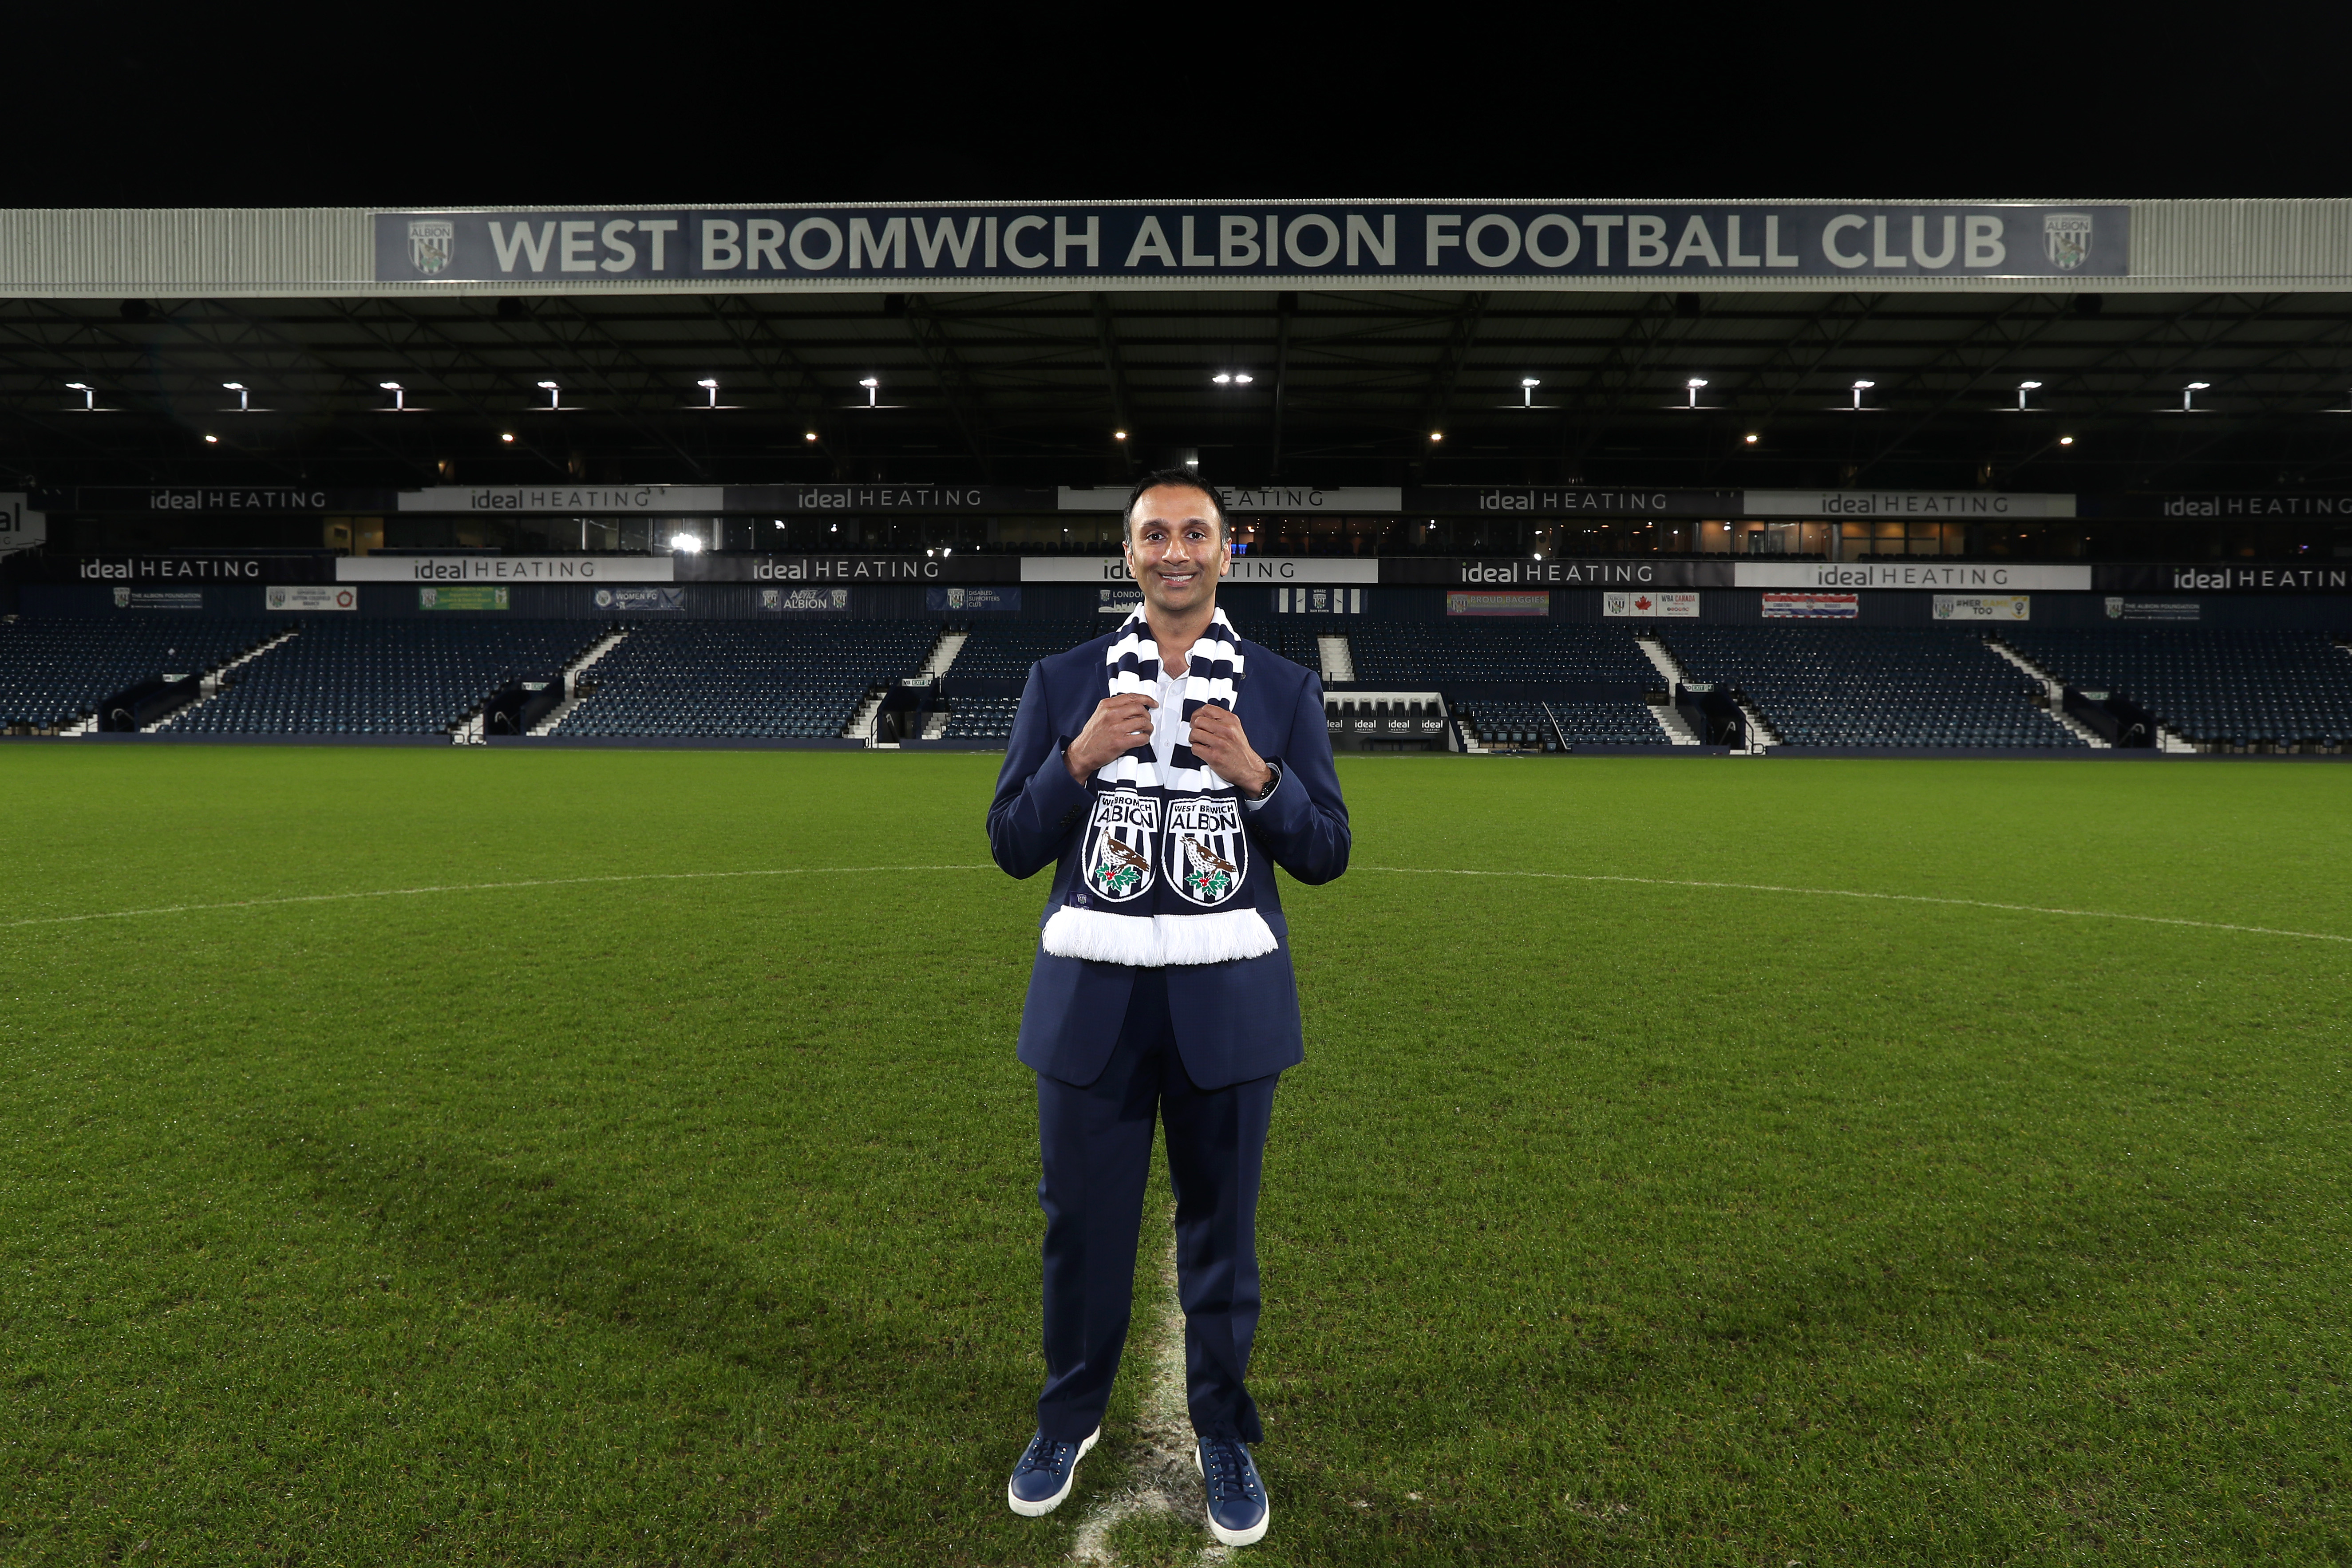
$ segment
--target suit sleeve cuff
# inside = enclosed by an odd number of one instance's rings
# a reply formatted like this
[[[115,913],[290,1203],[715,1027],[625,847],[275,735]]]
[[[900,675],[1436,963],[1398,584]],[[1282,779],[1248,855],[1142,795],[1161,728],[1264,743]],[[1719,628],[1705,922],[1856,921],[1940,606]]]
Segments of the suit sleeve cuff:
[[[1083,803],[1090,793],[1086,784],[1071,776],[1066,761],[1066,741],[1057,741],[1051,750],[1045,763],[1033,777],[1029,787],[1043,805],[1055,809],[1065,808]]]
[[[1244,798],[1243,803],[1246,811],[1255,813],[1262,809],[1280,795],[1286,778],[1286,772],[1278,770],[1273,788],[1263,796],[1255,798]]]

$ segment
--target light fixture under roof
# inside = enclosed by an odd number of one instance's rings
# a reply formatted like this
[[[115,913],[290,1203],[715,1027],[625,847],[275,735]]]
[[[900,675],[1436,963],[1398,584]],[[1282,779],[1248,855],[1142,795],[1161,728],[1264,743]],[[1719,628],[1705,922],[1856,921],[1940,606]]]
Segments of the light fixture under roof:
[[[1248,373],[1235,373],[1234,379],[1235,384],[1240,385],[1251,384],[1254,379]]]
[[[1212,377],[1213,383],[1221,385],[1230,384],[1233,379],[1231,373],[1220,372]]]
[[[1853,411],[1863,411],[1863,393],[1875,386],[1875,381],[1868,379],[1856,379],[1851,383],[1852,401],[1851,407]]]
[[[393,381],[384,381],[378,384],[381,390],[391,392],[394,397],[394,404],[389,411],[398,413],[407,412],[404,402],[404,388],[402,384]]]
[[[871,375],[860,379],[858,384],[868,393],[868,407],[878,407],[878,390],[880,384],[878,377]]]
[[[547,391],[550,395],[549,411],[557,411],[561,409],[561,391],[559,384],[552,380],[541,380],[536,384],[540,389]]]
[[[2193,397],[2196,393],[2209,389],[2211,384],[2201,380],[2187,383],[2181,393],[2181,407],[2177,411],[2187,415],[2198,412],[2193,404]]]

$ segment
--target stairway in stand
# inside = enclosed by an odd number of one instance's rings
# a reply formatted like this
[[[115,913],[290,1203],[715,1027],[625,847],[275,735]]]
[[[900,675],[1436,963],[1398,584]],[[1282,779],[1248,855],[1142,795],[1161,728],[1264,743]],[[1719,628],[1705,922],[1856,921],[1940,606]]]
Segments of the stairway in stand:
[[[579,690],[580,676],[616,647],[628,635],[627,629],[616,627],[596,642],[563,670],[561,677],[564,696],[557,705],[528,731],[532,736],[544,736],[553,733],[581,700]]]

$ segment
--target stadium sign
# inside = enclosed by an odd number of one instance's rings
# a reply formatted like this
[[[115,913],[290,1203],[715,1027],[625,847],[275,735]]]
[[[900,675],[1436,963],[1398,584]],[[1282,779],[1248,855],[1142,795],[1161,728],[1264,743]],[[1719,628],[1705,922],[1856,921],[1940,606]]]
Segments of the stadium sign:
[[[1402,510],[1403,490],[1391,487],[1318,487],[1299,485],[1271,485],[1260,487],[1214,486],[1225,511],[1237,514],[1298,513],[1394,513]],[[1056,510],[1119,514],[1125,511],[1132,488],[1128,486],[1060,488],[1056,493]]]
[[[0,554],[39,547],[47,542],[47,521],[45,512],[28,508],[28,496],[23,492],[0,493]]]
[[[988,485],[886,484],[819,484],[724,487],[722,511],[802,514],[835,512],[943,512],[1050,511],[1056,509],[1055,490]]]
[[[259,513],[316,513],[332,511],[379,511],[392,509],[395,492],[383,489],[333,489],[315,487],[213,486],[87,487],[49,493],[48,503],[58,510],[118,513],[175,514],[220,512]]]
[[[1616,588],[1620,589],[1727,587],[1735,586],[1732,562],[1632,557],[1604,559],[1391,557],[1381,560],[1379,581],[1389,585],[1431,585],[1491,587],[1538,586]]]
[[[1852,589],[2017,592],[2087,592],[2093,587],[2093,568],[2083,566],[1996,563],[1947,563],[1921,560],[1870,563],[1738,562],[1732,566],[1734,584],[1741,588],[1848,590]]]
[[[2213,593],[2339,593],[2352,591],[2352,563],[2326,566],[2263,565],[2208,563],[2173,565],[2103,565],[2091,569],[2095,587],[2105,592]]]
[[[1742,493],[1739,515],[1756,518],[1770,517],[1954,520],[2019,518],[2071,518],[2076,515],[2076,498],[2071,494],[2025,493],[1986,491],[1882,491],[1830,489],[1826,490],[1748,490]]]
[[[671,556],[511,556],[482,554],[457,556],[408,556],[379,555],[338,558],[333,563],[335,582],[394,582],[428,584],[541,584],[668,583],[674,580],[676,562]]]
[[[2352,492],[2313,494],[2241,494],[2208,493],[2117,498],[2102,510],[2120,512],[2136,511],[2151,513],[2169,519],[2234,519],[2339,518],[2352,520]]]
[[[1381,563],[1376,559],[1242,555],[1234,558],[1224,583],[1234,585],[1307,584],[1373,584],[1381,581]],[[1022,557],[1019,574],[1024,583],[1133,583],[1123,556],[1096,557]]]
[[[1728,517],[1741,514],[1742,491],[1564,486],[1430,486],[1405,490],[1403,510],[1408,513],[1454,514],[1504,514]]]
[[[929,584],[945,582],[1013,582],[1021,578],[1016,559],[1000,555],[925,555],[845,554],[810,555],[756,554],[690,555],[677,558],[678,581],[741,582],[823,584]]]
[[[41,564],[47,568],[35,580],[154,583],[239,582],[259,584],[273,578],[288,581],[323,580],[330,557],[321,554],[289,555],[222,553],[215,554],[147,554],[121,557],[84,557]]]
[[[2130,208],[2122,205],[1768,203],[1764,204],[1453,202],[1259,202],[516,209],[373,212],[374,280],[400,284],[737,285],[748,280],[789,280],[849,286],[1029,285],[1046,279],[1146,285],[1412,277],[1555,283],[1563,279],[1622,277],[1671,288],[1675,279],[1708,275],[1767,284],[1773,279],[2125,277],[2130,269]]]
[[[403,512],[480,513],[484,512],[581,514],[705,515],[723,509],[724,492],[720,487],[654,485],[615,486],[560,485],[556,486],[446,486],[397,493],[398,510]]]

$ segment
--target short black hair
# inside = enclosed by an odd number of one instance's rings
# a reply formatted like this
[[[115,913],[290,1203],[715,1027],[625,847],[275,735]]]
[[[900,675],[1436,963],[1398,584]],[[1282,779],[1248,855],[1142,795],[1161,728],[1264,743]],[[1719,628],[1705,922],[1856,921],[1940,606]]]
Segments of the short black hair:
[[[1229,534],[1221,498],[1216,490],[1190,468],[1178,467],[1156,470],[1143,476],[1131,489],[1122,513],[1122,539],[1131,541],[1134,507],[1145,493],[1158,488],[1180,488],[1197,491],[1207,498],[1216,517],[1220,541],[1223,542]]]

